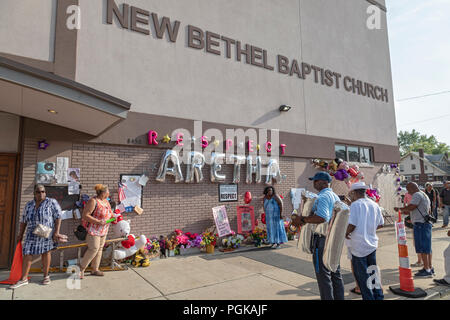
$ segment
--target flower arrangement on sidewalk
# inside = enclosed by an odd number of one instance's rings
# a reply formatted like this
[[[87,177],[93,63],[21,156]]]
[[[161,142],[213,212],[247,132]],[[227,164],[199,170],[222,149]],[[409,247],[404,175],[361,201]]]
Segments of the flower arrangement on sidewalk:
[[[215,246],[217,242],[218,235],[211,232],[205,232],[202,234],[202,238],[201,245],[203,247],[211,245],[211,246]]]
[[[147,250],[149,255],[153,257],[154,256],[158,256],[160,251],[160,246],[159,241],[157,238],[153,238],[151,239],[147,239],[147,243],[144,248]]]
[[[244,240],[245,239],[243,235],[236,235],[236,234],[233,230],[231,235],[227,237],[222,239],[222,246],[226,249],[235,249],[239,248]]]
[[[256,247],[257,247],[261,246],[267,237],[267,233],[266,230],[256,227],[254,231],[252,232],[251,236]]]

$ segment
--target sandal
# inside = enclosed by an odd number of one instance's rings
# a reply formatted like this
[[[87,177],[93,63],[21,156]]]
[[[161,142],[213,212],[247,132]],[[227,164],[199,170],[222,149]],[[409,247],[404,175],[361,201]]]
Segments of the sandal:
[[[50,276],[46,276],[46,278],[45,276],[42,282],[42,285],[49,285],[51,283]]]
[[[91,272],[91,275],[96,276],[98,276],[103,277],[104,275],[104,273],[100,271],[94,271],[96,272]]]
[[[356,291],[356,287],[350,290],[350,292],[351,292],[358,295],[362,295],[360,291]]]

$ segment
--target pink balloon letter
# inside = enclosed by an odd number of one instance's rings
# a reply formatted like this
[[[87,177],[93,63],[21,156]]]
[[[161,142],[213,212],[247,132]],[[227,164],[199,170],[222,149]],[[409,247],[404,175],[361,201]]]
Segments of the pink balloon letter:
[[[252,149],[253,145],[252,146],[253,140],[249,140],[248,143],[248,148],[249,152],[253,152],[255,150]]]
[[[284,144],[281,144],[280,146],[282,150],[282,153],[280,154],[284,155],[285,153],[285,148],[288,146]]]
[[[233,145],[233,141],[231,139],[227,139],[226,142],[226,150],[227,152],[232,145]]]
[[[153,145],[158,145],[158,142],[156,140],[158,136],[158,133],[155,131],[150,130],[148,133],[148,144]]]
[[[183,136],[185,136],[181,133],[178,133],[177,136],[177,142],[176,144],[181,146],[185,145],[181,142],[183,141]]]
[[[266,150],[269,154],[271,152],[272,148],[272,143],[271,142],[267,142],[266,145]]]

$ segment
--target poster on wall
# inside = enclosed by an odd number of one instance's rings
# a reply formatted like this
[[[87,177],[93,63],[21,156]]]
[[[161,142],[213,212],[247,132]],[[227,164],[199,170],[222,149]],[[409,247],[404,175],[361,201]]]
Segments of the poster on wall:
[[[221,237],[226,236],[231,234],[231,230],[225,206],[218,206],[220,207],[216,207],[212,208],[213,212],[213,215],[215,222],[219,237]]]
[[[219,187],[219,202],[237,202],[238,200],[238,185],[236,184],[219,184],[218,189]]]
[[[55,179],[55,171],[56,167],[55,163],[51,162],[38,162],[36,168],[36,183],[41,184],[50,184],[54,183]]]
[[[132,212],[135,206],[138,206],[142,208],[142,192],[143,194],[142,186],[139,182],[141,175],[131,174],[120,174],[120,182],[122,186],[123,195],[123,199],[121,201],[127,212]]]
[[[78,168],[68,168],[67,171],[68,187],[68,191],[69,195],[78,194],[80,193],[80,169]]]
[[[255,228],[255,220],[254,207],[252,206],[238,206],[237,209],[238,230],[238,234],[242,234],[249,233],[253,232]]]
[[[67,171],[69,164],[69,158],[67,157],[57,157],[56,167],[56,171],[55,176],[57,184],[66,184],[68,181]]]

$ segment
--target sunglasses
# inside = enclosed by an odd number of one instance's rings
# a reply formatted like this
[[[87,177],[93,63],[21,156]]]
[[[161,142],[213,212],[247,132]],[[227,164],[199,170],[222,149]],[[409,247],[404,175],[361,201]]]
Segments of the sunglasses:
[[[34,193],[39,194],[46,193],[46,191],[37,191]]]

